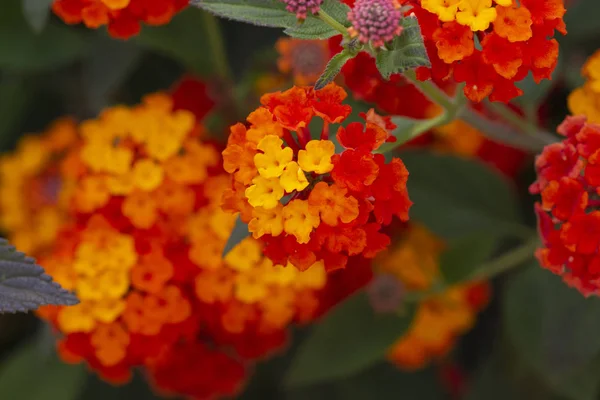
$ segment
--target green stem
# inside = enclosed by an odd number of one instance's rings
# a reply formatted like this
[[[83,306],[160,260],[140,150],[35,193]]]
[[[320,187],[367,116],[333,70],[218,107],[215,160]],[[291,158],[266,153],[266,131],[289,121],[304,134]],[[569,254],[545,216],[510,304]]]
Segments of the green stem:
[[[208,12],[202,12],[204,27],[206,31],[210,52],[215,68],[215,72],[222,78],[227,81],[233,81],[233,75],[229,65],[221,30],[217,18]]]
[[[501,274],[520,266],[525,262],[533,258],[535,250],[540,245],[538,237],[535,236],[518,247],[504,254],[493,260],[483,264],[463,280],[452,285],[461,285],[489,280]],[[421,302],[444,292],[450,288],[450,285],[441,284],[430,290],[420,292],[410,293],[405,298],[405,302]]]
[[[324,22],[342,34],[345,38],[349,37],[348,31],[346,27],[339,22],[322,9],[320,9],[318,13],[318,17]]]
[[[385,143],[374,152],[382,154],[395,150],[396,148],[410,140],[436,127],[451,123],[452,118],[448,113],[444,112],[430,119],[418,120],[413,120],[414,124],[409,128],[400,134],[396,135],[397,141],[393,143]]]
[[[490,109],[509,123],[520,130],[524,133],[530,136],[536,137],[541,141],[543,141],[549,144],[556,142],[556,140],[553,135],[540,129],[533,123],[524,118],[504,104],[496,102],[489,102],[488,100],[487,105]]]
[[[492,121],[469,107],[464,107],[466,99],[461,90],[458,90],[455,98],[450,97],[441,89],[431,81],[420,81],[417,79],[414,71],[407,71],[403,76],[433,102],[441,106],[454,118],[462,119],[483,133],[485,136],[494,141],[507,144],[525,150],[535,152],[541,151],[546,145],[555,141],[554,139],[550,140],[551,135],[544,133],[540,134],[536,126],[536,133],[529,136],[513,129],[503,123]]]
[[[404,77],[416,87],[420,91],[427,97],[435,103],[439,105],[448,111],[455,109],[455,105],[454,100],[430,80],[426,81],[421,81],[416,78],[416,74],[413,70],[409,70],[404,73]]]

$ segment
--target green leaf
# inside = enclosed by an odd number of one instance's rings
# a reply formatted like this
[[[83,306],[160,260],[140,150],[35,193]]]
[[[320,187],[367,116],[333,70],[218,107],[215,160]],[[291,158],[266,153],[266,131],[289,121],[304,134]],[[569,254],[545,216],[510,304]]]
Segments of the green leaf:
[[[522,357],[547,384],[573,399],[597,399],[599,377],[597,371],[600,355],[600,299],[593,297],[585,299],[577,290],[569,288],[560,278],[532,263],[530,267],[516,277],[507,288],[503,303],[503,317],[508,338]],[[589,374],[593,365],[595,374]]]
[[[338,385],[339,398],[345,400],[378,400],[401,399],[436,400],[442,400],[446,398],[444,391],[439,382],[439,378],[436,371],[432,368],[425,369],[414,372],[405,372],[398,369],[397,367],[386,362],[387,363],[380,364],[357,376],[341,381]]]
[[[600,30],[597,17],[600,12],[600,2],[587,0],[574,2],[574,3],[568,7],[568,11],[565,15],[564,18],[568,31],[568,35],[565,36],[562,42],[568,42],[584,40],[587,38],[597,35]]]
[[[475,235],[462,238],[451,242],[449,248],[443,252],[440,258],[440,269],[446,283],[451,284],[460,282],[466,279],[480,266],[489,258],[495,249],[497,241],[497,237],[493,235]]]
[[[77,398],[86,377],[85,369],[82,365],[75,366],[62,363],[54,353],[48,357],[41,357],[37,342],[33,341],[26,344],[15,351],[2,365],[0,372],[0,392],[12,399],[25,400],[73,400]]]
[[[84,61],[82,67],[83,82],[87,103],[94,115],[99,113],[102,109],[110,105],[113,101],[112,96],[133,71],[138,64],[142,57],[142,52],[141,48],[130,41],[126,41],[114,40],[104,35],[97,35],[91,43],[93,50]]]
[[[250,235],[250,233],[248,229],[248,225],[244,222],[238,216],[235,223],[234,228],[227,242],[226,243],[222,253],[223,257],[224,257],[235,247],[242,241]]]
[[[339,73],[346,62],[355,57],[355,55],[347,50],[343,50],[334,56],[333,56],[326,66],[325,70],[316,82],[314,86],[315,90],[318,90],[323,88],[334,80]]]
[[[287,11],[284,3],[278,0],[192,0],[192,4],[218,16],[255,25],[268,27],[283,28],[285,33],[291,36],[302,39],[319,39],[323,40],[339,34],[339,32],[314,16],[309,14],[304,22],[299,23],[295,15]],[[349,8],[337,0],[326,0],[321,7],[344,26],[349,26],[347,15]]]
[[[5,240],[0,238],[0,312],[25,312],[36,309],[45,305],[74,305],[80,301],[70,292],[60,287],[50,276],[45,274],[43,268],[36,264],[35,260],[18,251]]]
[[[393,40],[390,50],[381,50],[377,53],[376,60],[376,64],[379,71],[384,78],[389,79],[390,75],[396,73],[401,73],[407,70],[423,66],[429,67],[431,64],[426,50],[418,21],[415,15],[402,19],[403,32]]]
[[[436,154],[421,150],[412,150],[399,153],[409,171],[408,188],[409,194],[414,204],[411,210],[411,219],[422,222],[437,234],[448,239],[470,235],[493,232],[498,235],[510,233],[520,227],[518,215],[518,200],[513,189],[505,178],[479,161],[464,159],[456,156]]]
[[[15,74],[0,75],[0,110],[0,150],[7,151],[9,146],[15,135],[17,129],[17,125],[21,122],[27,111],[28,106],[35,96],[35,85],[20,75]]]
[[[42,36],[33,32],[25,19],[20,2],[16,1],[5,1],[2,5],[2,12],[0,12],[0,68],[20,73],[35,72],[42,70],[56,68],[74,61],[83,56],[86,52],[85,41],[82,35],[77,31],[61,23],[49,23]]]
[[[161,26],[149,27],[145,27],[135,39],[136,43],[156,52],[172,58],[178,61],[191,72],[204,76],[209,75],[214,72],[214,66],[212,57],[208,56],[209,50],[209,34],[215,34],[207,32],[202,21],[202,17],[203,11],[189,7],[187,9],[175,16],[169,24]]]
[[[388,348],[409,328],[412,318],[412,309],[403,316],[384,314],[375,314],[364,293],[360,293],[350,298],[333,310],[323,321],[316,325],[308,338],[302,343],[286,377],[286,386],[293,387],[312,384],[352,376],[384,360]]]
[[[44,30],[49,20],[51,12],[51,6],[54,0],[22,0],[23,13],[27,21],[33,30],[35,32],[39,34]]]

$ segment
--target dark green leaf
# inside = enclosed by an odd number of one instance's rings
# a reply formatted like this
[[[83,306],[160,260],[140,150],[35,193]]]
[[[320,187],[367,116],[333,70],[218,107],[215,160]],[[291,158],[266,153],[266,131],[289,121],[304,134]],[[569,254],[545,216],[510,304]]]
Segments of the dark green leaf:
[[[115,40],[103,35],[97,35],[91,44],[93,51],[84,61],[83,66],[83,82],[85,86],[85,92],[87,99],[87,104],[94,115],[112,103],[111,97],[114,93],[126,79],[141,59],[142,53],[141,49],[130,41],[121,41]]]
[[[439,383],[439,379],[436,372],[432,369],[426,369],[412,373],[399,370],[397,367],[389,363],[385,363],[378,365],[359,375],[339,382],[338,386],[338,390],[340,394],[340,399],[347,400],[384,400],[395,399],[442,400],[446,398],[444,394],[443,389]]]
[[[388,79],[392,73],[401,73],[407,70],[423,66],[431,66],[423,41],[423,37],[416,17],[412,16],[402,19],[403,32],[393,40],[390,50],[381,50],[377,53],[376,62],[379,71],[384,78]]]
[[[600,2],[591,0],[582,0],[569,5],[568,11],[565,15],[564,18],[568,31],[568,35],[564,38],[563,42],[586,39],[599,33],[600,31],[600,27],[597,16],[600,12]]]
[[[284,3],[278,0],[192,0],[192,4],[221,17],[261,26],[280,28],[285,29],[285,33],[291,36],[302,39],[326,39],[340,33],[313,15],[308,15],[304,22],[299,23],[295,15],[287,11]],[[347,19],[347,12],[349,8],[335,0],[326,0],[321,7],[345,26],[349,26]]]
[[[78,303],[77,298],[70,292],[62,288],[49,276],[45,274],[43,268],[35,264],[35,260],[19,252],[4,239],[0,239],[0,312],[24,312],[36,309],[45,305],[73,305]]]
[[[519,353],[550,386],[573,399],[597,399],[599,377],[597,373],[590,374],[591,368],[597,372],[600,353],[600,299],[594,297],[586,299],[577,290],[567,287],[560,277],[542,269],[535,263],[511,281],[504,296],[503,315],[507,335]]]
[[[323,321],[316,325],[307,340],[301,344],[300,348],[287,374],[286,382],[289,387],[294,387],[322,382],[351,376],[369,368],[378,362],[383,361],[387,350],[408,328],[412,319],[412,309],[403,316],[384,314],[375,314],[364,293],[360,293],[350,298],[333,310]]]
[[[492,235],[475,235],[462,238],[451,242],[449,248],[443,252],[440,258],[440,269],[446,283],[450,284],[460,282],[466,279],[483,263],[488,259],[494,250],[497,242],[497,237]]]
[[[0,149],[7,151],[10,143],[14,136],[18,124],[26,114],[28,106],[35,96],[35,89],[33,85],[20,75],[16,74],[5,74],[0,77]]]
[[[41,33],[44,29],[50,17],[51,10],[51,6],[54,0],[22,0],[23,13],[27,21],[33,30],[37,33]]]
[[[238,216],[233,230],[223,250],[223,257],[227,254],[236,246],[243,240],[248,237],[250,233],[248,229],[248,225],[241,220]]]
[[[32,31],[24,17],[20,2],[12,0],[3,2],[0,14],[0,68],[21,73],[26,72],[33,72],[46,69],[55,68],[74,61],[85,54],[85,42],[82,35],[75,30],[61,23],[48,24],[43,35],[39,35]]]
[[[509,233],[516,228],[519,221],[517,212],[518,206],[516,195],[506,179],[479,161],[469,160],[454,156],[434,154],[426,151],[414,150],[399,153],[409,171],[408,188],[410,197],[414,204],[410,211],[412,219],[422,222],[439,235],[448,238],[459,237],[486,232],[493,232],[498,235]]]
[[[355,55],[346,50],[343,50],[331,58],[326,67],[324,71],[315,84],[315,89],[318,90],[323,88],[334,80],[341,70],[345,63],[354,57]]]
[[[213,61],[210,55],[209,35],[214,35],[214,32],[207,32],[205,28],[205,24],[202,23],[203,11],[189,7],[189,8],[175,16],[169,24],[155,27],[145,27],[138,36],[134,40],[143,46],[156,52],[173,58],[178,61],[190,71],[200,75],[208,75],[212,73],[214,68]]]
[[[48,357],[41,356],[36,342],[30,342],[16,350],[3,364],[0,374],[0,392],[8,398],[22,400],[75,400],[80,391],[86,377],[85,369],[81,365],[75,366],[64,364],[53,354]]]

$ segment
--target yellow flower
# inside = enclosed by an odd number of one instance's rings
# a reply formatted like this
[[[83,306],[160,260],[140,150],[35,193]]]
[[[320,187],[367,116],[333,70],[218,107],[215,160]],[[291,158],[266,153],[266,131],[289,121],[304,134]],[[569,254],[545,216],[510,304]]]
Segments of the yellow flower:
[[[284,229],[286,233],[294,235],[300,244],[308,243],[312,229],[318,227],[320,221],[319,216],[313,213],[309,206],[308,201],[296,199],[287,204],[283,209]]]
[[[262,272],[258,269],[253,269],[237,276],[235,279],[235,297],[244,303],[253,304],[266,297],[268,293],[268,287],[266,283],[262,278]]]
[[[279,204],[279,200],[283,197],[284,191],[280,184],[279,179],[275,178],[267,179],[261,176],[257,176],[252,181],[253,185],[247,188],[245,192],[245,195],[250,205],[254,207],[262,207],[266,209],[273,209]]]
[[[252,212],[253,217],[249,223],[249,230],[253,233],[253,237],[257,239],[266,234],[274,236],[279,236],[283,231],[283,206],[280,202],[273,209],[266,209],[262,207],[255,207]]]
[[[259,242],[251,239],[245,239],[233,248],[224,258],[225,262],[233,269],[241,272],[249,270],[253,267],[260,261],[262,254]]]
[[[501,6],[507,7],[512,5],[513,4],[513,0],[494,0],[496,4],[500,5]]]
[[[257,149],[262,150],[264,153],[259,153],[254,156],[254,162],[260,175],[266,178],[277,178],[282,174],[285,167],[293,159],[293,150],[288,147],[282,148],[283,142],[280,138],[274,135],[267,135],[258,144]]]
[[[104,299],[98,302],[94,302],[91,311],[96,320],[105,323],[110,323],[114,321],[122,314],[125,309],[125,301],[122,299]]]
[[[314,289],[320,289],[324,287],[326,283],[327,277],[323,261],[319,260],[310,267],[304,271],[300,271],[299,270],[294,282],[296,288],[303,289],[307,288]],[[292,266],[287,267],[291,268]]]
[[[293,192],[294,190],[301,191],[305,189],[309,184],[309,183],[303,171],[302,171],[297,163],[292,161],[287,164],[280,178],[281,185],[287,193]]]
[[[83,332],[90,332],[96,327],[96,321],[93,316],[92,311],[92,303],[83,301],[80,304],[62,309],[58,316],[58,325],[62,332],[66,333]]]
[[[449,22],[455,20],[458,9],[458,3],[462,0],[422,0],[422,7],[426,10],[437,15],[440,21]]]
[[[146,191],[151,191],[157,188],[162,182],[164,178],[164,170],[156,163],[149,159],[142,159],[144,160],[137,161],[133,167],[132,174],[134,185],[140,189]]]
[[[333,169],[333,165],[331,161],[331,158],[335,152],[335,145],[330,140],[312,140],[306,144],[305,150],[300,150],[298,154],[298,163],[302,170],[309,172],[315,172],[319,174],[324,174],[329,172]]]
[[[496,10],[492,5],[492,0],[461,0],[458,6],[459,10],[456,14],[456,19],[458,23],[470,27],[472,31],[482,31],[488,29],[489,25],[496,19],[497,14]]]

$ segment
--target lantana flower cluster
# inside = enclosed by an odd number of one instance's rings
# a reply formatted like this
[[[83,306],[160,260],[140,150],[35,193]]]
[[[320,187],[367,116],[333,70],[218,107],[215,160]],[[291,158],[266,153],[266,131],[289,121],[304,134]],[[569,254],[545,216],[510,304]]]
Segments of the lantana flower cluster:
[[[72,119],[64,118],[56,121],[41,135],[30,134],[23,137],[15,151],[0,158],[0,228],[9,235],[8,239],[20,250],[34,256],[38,256],[49,250],[54,243],[57,234],[66,217],[67,207],[65,188],[61,187],[61,176],[63,172],[59,167],[59,161],[65,158],[68,152],[77,142],[77,125]]]
[[[173,16],[185,8],[190,3],[186,0],[54,0],[52,7],[55,14],[68,24],[76,24],[83,23],[89,28],[96,29],[107,24],[109,34],[116,38],[126,39],[139,33],[141,28],[141,22],[150,25],[163,25],[169,23]]]
[[[142,367],[160,393],[181,394],[197,399],[234,395],[242,386],[252,361],[284,346],[290,323],[310,321],[342,297],[361,286],[371,277],[367,274],[332,280],[329,288],[323,261],[316,261],[307,272],[273,262],[262,254],[264,243],[250,237],[238,244],[223,258],[222,253],[235,222],[235,215],[221,211],[222,194],[230,187],[230,178],[223,172],[219,148],[204,138],[204,130],[193,113],[179,106],[195,102],[177,101],[178,95],[155,94],[146,97],[141,105],[132,107],[118,106],[107,109],[96,119],[85,121],[78,128],[81,138],[62,165],[68,174],[61,175],[68,190],[69,217],[64,224],[51,252],[40,261],[60,284],[76,293],[82,303],[73,307],[49,307],[39,311],[63,337],[58,345],[62,358],[72,362],[84,361],[112,383],[128,380],[133,367]]]
[[[404,0],[399,3],[417,17],[431,62],[431,68],[420,67],[417,71],[417,77],[422,80],[432,78],[440,85],[456,82],[465,82],[464,93],[472,101],[479,102],[485,98],[495,101],[507,102],[523,92],[514,85],[531,73],[535,80],[549,79],[558,59],[558,42],[552,38],[556,29],[565,35],[566,29],[562,18],[565,12],[563,0],[482,0]],[[386,82],[379,76],[373,62],[367,54],[362,54],[346,66],[343,71],[348,82],[355,86],[357,93],[367,100],[378,91],[384,90],[391,91],[394,86],[402,86],[403,80],[398,76],[392,77],[392,82]],[[394,105],[388,97],[379,94],[371,97],[382,104],[385,110],[391,113]],[[350,6],[356,3],[351,0],[344,0]]]
[[[563,0],[424,0],[418,1],[408,0],[407,4],[414,5],[412,10],[418,18],[432,64],[431,69],[420,68],[417,75],[422,80],[431,77],[435,80],[442,81],[452,78],[456,82],[465,82],[464,93],[471,101],[478,102],[487,97],[493,101],[507,102],[523,92],[514,85],[531,73],[536,82],[550,78],[558,60],[558,43],[553,37],[555,30],[566,35],[566,29],[562,18],[565,12]]]
[[[389,237],[380,232],[381,227],[391,223],[393,215],[406,222],[411,204],[406,187],[408,172],[399,157],[386,164],[384,155],[372,153],[390,137],[388,130],[394,126],[390,121],[377,115],[372,111],[364,115],[365,123],[356,122],[337,128],[338,147],[330,138],[330,125],[342,123],[351,112],[351,107],[342,103],[347,94],[342,88],[332,83],[320,91],[309,87],[294,87],[288,91],[266,94],[261,99],[262,106],[251,113],[247,119],[249,126],[239,123],[232,127],[227,146],[223,153],[224,169],[232,175],[232,184],[224,198],[224,208],[235,213],[239,212],[241,220],[247,223],[252,236],[266,244],[264,252],[274,263],[284,265],[289,263],[303,271],[314,265],[323,265],[327,271],[344,268],[350,257],[372,258],[390,243]],[[311,136],[317,130],[318,139]]]
[[[453,348],[459,336],[465,333],[473,327],[477,314],[487,305],[490,290],[488,282],[481,282],[455,286],[440,294],[419,304],[413,322],[408,330],[392,347],[388,352],[388,359],[402,369],[411,370],[422,368],[430,362],[446,356]],[[423,226],[411,223],[400,236],[399,240],[386,252],[376,259],[376,274],[391,276],[399,281],[405,293],[429,290],[440,278],[439,257],[445,246],[441,240]]]
[[[582,68],[582,75],[586,80],[583,86],[575,89],[568,97],[568,104],[570,112],[574,115],[585,115],[588,121],[594,123],[600,123],[600,50],[591,55]]]
[[[600,153],[600,125],[587,122],[585,116],[570,116],[559,126],[558,132],[565,137],[561,142],[548,145],[536,159],[537,180],[530,188],[531,194],[541,194],[541,201],[535,205],[543,247],[536,252],[536,256],[543,267],[562,277],[566,283],[576,288],[585,295],[600,295],[600,256],[598,252],[600,245],[600,212],[598,208],[600,197],[600,165],[598,157]]]

